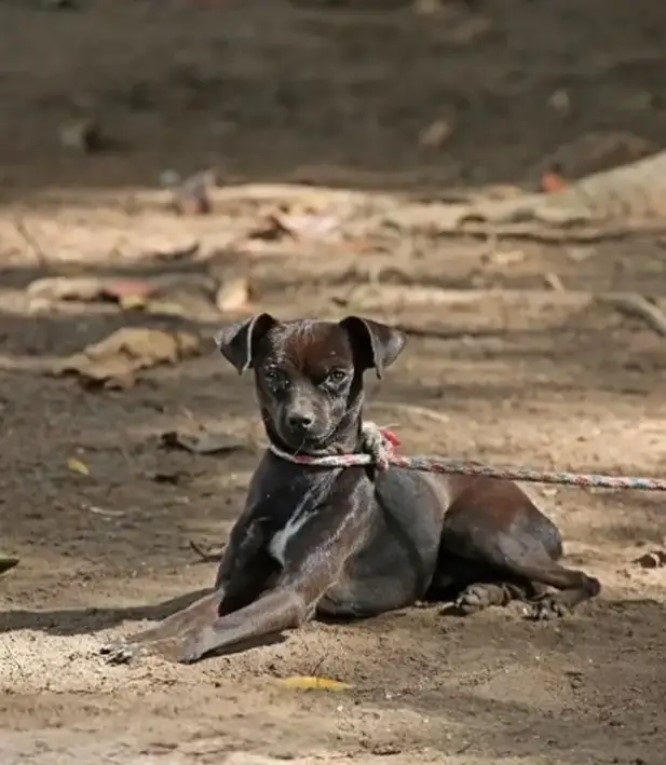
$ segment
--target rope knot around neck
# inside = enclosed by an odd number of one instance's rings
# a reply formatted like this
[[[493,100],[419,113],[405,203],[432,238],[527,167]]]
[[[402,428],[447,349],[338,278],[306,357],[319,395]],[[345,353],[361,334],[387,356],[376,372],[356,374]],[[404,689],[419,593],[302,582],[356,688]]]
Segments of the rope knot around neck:
[[[282,459],[297,464],[335,468],[355,466],[376,466],[379,471],[387,470],[394,461],[396,448],[401,444],[398,438],[391,430],[383,428],[372,422],[367,421],[362,423],[361,434],[361,447],[362,451],[344,454],[318,455],[311,455],[304,453],[292,453],[284,451],[271,442],[268,449],[275,455]]]

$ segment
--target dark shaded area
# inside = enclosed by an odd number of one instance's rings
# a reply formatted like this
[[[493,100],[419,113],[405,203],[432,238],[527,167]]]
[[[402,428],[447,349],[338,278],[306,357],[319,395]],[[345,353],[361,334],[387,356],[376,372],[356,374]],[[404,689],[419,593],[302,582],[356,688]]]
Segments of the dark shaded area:
[[[206,588],[158,603],[141,607],[109,609],[99,608],[73,609],[53,611],[42,610],[38,611],[18,610],[5,611],[0,616],[0,632],[7,632],[25,629],[43,631],[51,634],[64,635],[85,634],[114,627],[126,620],[140,621],[144,619],[158,621],[190,605],[197,599],[208,593]]]
[[[586,1],[487,0],[479,3],[442,2],[434,13],[420,12],[413,2],[390,8],[379,2],[363,13],[364,2],[336,9],[325,4],[264,0],[216,3],[116,3],[111,0],[90,0],[73,11],[40,10],[40,3],[2,3],[0,21],[6,43],[0,53],[0,97],[5,107],[0,125],[0,156],[6,201],[48,188],[155,186],[161,171],[171,168],[187,173],[213,162],[221,167],[224,178],[272,181],[291,179],[332,181],[348,186],[426,188],[493,182],[536,182],[543,159],[568,141],[592,131],[623,130],[660,144],[666,131],[666,87],[663,76],[666,11],[660,0]],[[73,120],[93,115],[118,148],[83,157],[59,145],[58,132]],[[437,149],[418,138],[437,118],[451,122],[452,134]]]

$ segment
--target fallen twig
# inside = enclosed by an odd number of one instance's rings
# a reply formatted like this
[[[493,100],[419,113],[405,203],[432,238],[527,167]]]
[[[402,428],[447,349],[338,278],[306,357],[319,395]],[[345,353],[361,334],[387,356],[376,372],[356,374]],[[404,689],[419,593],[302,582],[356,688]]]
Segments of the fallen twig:
[[[189,546],[201,560],[197,561],[203,563],[214,562],[218,562],[223,554],[225,548],[223,547],[216,550],[212,549],[206,550],[192,540],[189,540]]]
[[[576,224],[565,227],[539,222],[516,223],[464,222],[452,227],[445,224],[441,226],[434,219],[430,222],[422,221],[399,227],[417,230],[428,228],[437,236],[449,238],[472,237],[484,240],[492,236],[498,240],[505,239],[517,239],[549,244],[569,243],[578,244],[587,244],[596,242],[659,235],[666,232],[666,222],[662,220],[613,222],[602,225]]]
[[[636,293],[612,293],[607,295],[602,295],[600,299],[616,308],[620,312],[627,315],[639,317],[656,332],[661,335],[666,337],[666,316],[658,306],[650,302],[644,297]]]
[[[44,266],[48,265],[49,259],[37,240],[30,231],[22,218],[18,218],[15,222],[16,229],[31,249],[39,265]]]

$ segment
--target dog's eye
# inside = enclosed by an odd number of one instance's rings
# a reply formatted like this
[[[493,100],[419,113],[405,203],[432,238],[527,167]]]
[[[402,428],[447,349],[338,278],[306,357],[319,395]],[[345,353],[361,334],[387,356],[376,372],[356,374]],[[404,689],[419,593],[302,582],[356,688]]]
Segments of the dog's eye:
[[[287,377],[283,371],[274,367],[269,367],[264,370],[264,376],[269,385],[273,388],[280,388],[285,387],[288,383]]]
[[[339,384],[345,380],[347,376],[346,371],[339,369],[334,369],[327,374],[326,381],[333,384]]]

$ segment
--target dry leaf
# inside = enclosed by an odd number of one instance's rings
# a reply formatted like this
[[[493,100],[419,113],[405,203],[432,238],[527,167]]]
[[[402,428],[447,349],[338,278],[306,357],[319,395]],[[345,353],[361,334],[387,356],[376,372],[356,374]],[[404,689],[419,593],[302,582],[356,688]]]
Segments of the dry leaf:
[[[512,249],[514,250],[497,250],[492,252],[488,257],[488,259],[492,264],[500,266],[509,266],[515,264],[524,262],[527,259],[528,255],[524,250]]]
[[[251,286],[248,280],[244,278],[239,278],[221,286],[216,296],[216,304],[218,309],[222,312],[230,312],[239,310],[247,307],[252,297],[252,291]]]
[[[104,295],[108,297],[114,298],[122,304],[123,300],[134,299],[140,299],[145,300],[157,290],[157,285],[149,280],[138,280],[134,279],[128,280],[122,280],[106,281],[103,286]]]
[[[140,295],[124,295],[119,300],[119,304],[122,309],[127,311],[140,309],[145,307],[147,303],[146,298]]]
[[[36,280],[29,284],[26,290],[28,297],[57,301],[61,300],[90,301],[99,299],[103,293],[103,279],[83,277],[79,278],[61,277],[53,277]]]
[[[191,259],[197,254],[200,248],[200,243],[195,241],[184,247],[177,248],[172,250],[158,251],[151,253],[151,256],[157,260],[170,262],[174,262]]]
[[[306,238],[321,239],[326,237],[338,230],[341,222],[338,216],[311,213],[297,214],[271,213],[263,223],[249,234],[249,239],[259,239],[267,241],[277,241],[287,237],[293,239]]]
[[[340,225],[340,219],[334,215],[312,214],[302,214],[300,215],[293,214],[281,216],[281,223],[293,236],[313,238],[323,238],[337,230]]]
[[[142,280],[104,279],[92,277],[50,277],[33,281],[26,289],[28,296],[33,299],[42,299],[52,301],[76,301],[89,302],[105,299],[115,300],[121,303],[127,299],[140,298],[144,300],[157,289],[158,285],[146,279]]]
[[[166,448],[181,449],[198,454],[212,454],[229,453],[247,448],[245,444],[227,434],[221,433],[204,433],[197,435],[178,434],[175,430],[161,434],[161,445]]]
[[[353,686],[349,684],[328,678],[312,676],[290,676],[292,677],[283,678],[276,680],[277,684],[287,688],[303,690],[325,690],[338,692],[351,689]]]
[[[90,475],[90,471],[88,467],[85,463],[80,460],[76,458],[69,458],[66,463],[69,470],[78,474],[87,476]]]
[[[248,236],[249,239],[257,239],[267,241],[275,241],[280,240],[286,237],[293,237],[294,235],[288,227],[283,224],[279,216],[275,214],[271,214],[256,228],[251,231]]]
[[[18,565],[20,561],[19,562],[19,558],[11,557],[0,554],[0,574],[2,574]]]
[[[118,330],[102,341],[89,346],[82,352],[56,362],[52,368],[53,374],[60,375],[74,372],[90,384],[123,387],[132,386],[136,372],[162,364],[173,364],[200,351],[200,339],[191,333],[181,332],[168,332],[156,329],[127,327]]]

